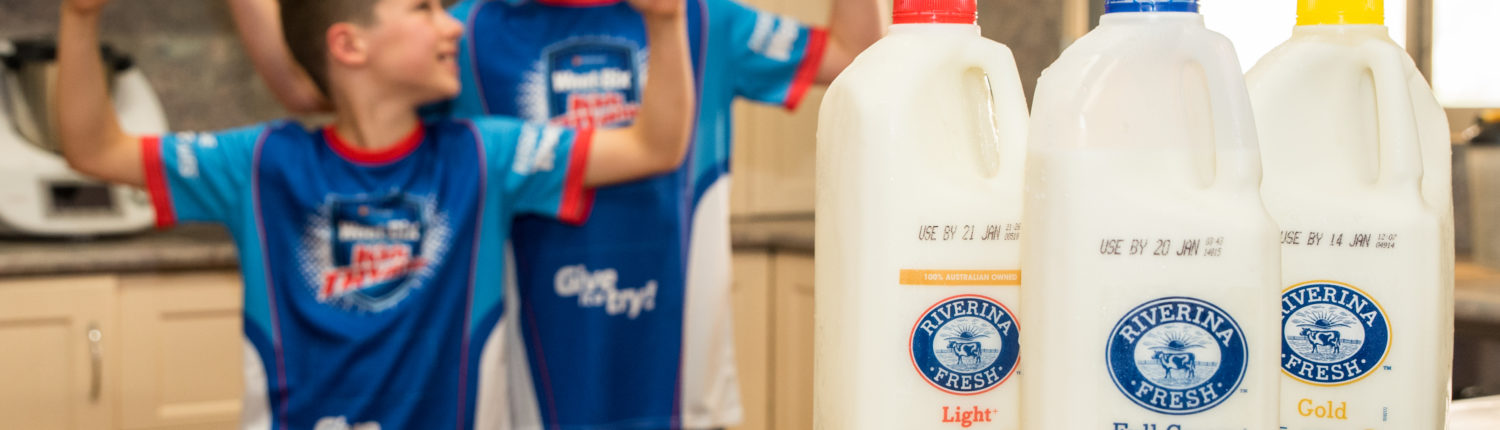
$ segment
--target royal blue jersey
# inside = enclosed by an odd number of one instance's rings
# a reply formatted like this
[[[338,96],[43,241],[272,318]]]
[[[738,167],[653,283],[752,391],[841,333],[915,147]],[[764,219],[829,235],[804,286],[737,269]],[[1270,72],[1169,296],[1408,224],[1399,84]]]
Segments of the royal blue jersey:
[[[641,429],[722,427],[740,422],[742,414],[734,363],[729,295],[728,173],[730,162],[731,104],[737,97],[793,108],[814,80],[822,55],[825,33],[787,17],[757,11],[730,0],[687,0],[686,7],[691,55],[699,92],[695,134],[687,161],[677,171],[651,179],[599,189],[590,222],[575,227],[540,217],[520,217],[514,227],[513,239],[519,301],[514,314],[519,323],[507,342],[518,352],[504,361],[511,366],[510,421],[517,429]],[[642,17],[624,2],[591,0],[466,0],[450,10],[468,28],[460,48],[461,96],[436,110],[459,117],[496,113],[574,126],[612,127],[630,124],[640,106],[648,49]]]
[[[480,360],[501,346],[492,341],[502,312],[505,244],[514,215],[529,214],[580,223],[587,214],[589,194],[582,186],[589,134],[502,119],[427,122],[390,150],[368,153],[346,144],[331,129],[308,130],[293,122],[279,122],[218,133],[184,133],[143,140],[145,170],[160,227],[180,221],[216,222],[227,226],[237,246],[244,284],[245,388],[244,428],[259,429],[473,429],[476,416],[489,413],[481,392],[492,389],[499,375]]]

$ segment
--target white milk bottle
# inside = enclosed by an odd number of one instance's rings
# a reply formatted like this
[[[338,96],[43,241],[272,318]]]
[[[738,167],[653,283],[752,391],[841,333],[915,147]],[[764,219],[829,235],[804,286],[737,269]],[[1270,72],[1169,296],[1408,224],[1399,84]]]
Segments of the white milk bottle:
[[[815,390],[814,429],[1018,429],[1019,293],[1020,211],[1027,119],[1025,99],[1011,51],[1005,46],[980,36],[973,0],[896,0],[889,34],[862,53],[831,85],[821,106],[817,148]]]
[[[1109,0],[1099,27],[1074,43],[1041,77],[1035,96],[1026,177],[1023,254],[1025,384],[1021,387],[1024,430],[1268,430],[1276,427],[1277,369],[1276,310],[1280,260],[1275,226],[1264,209],[1259,193],[1260,165],[1251,108],[1234,50],[1226,38],[1205,28],[1196,0]]]
[[[1453,336],[1452,207],[1445,192],[1451,187],[1446,118],[1412,61],[1388,36],[1380,0],[1302,0],[1293,37],[1261,60],[1247,77],[1257,117],[1264,167],[1263,196],[1267,208],[1282,230],[1281,373],[1280,424],[1292,430],[1435,430],[1444,428],[1449,395]]]

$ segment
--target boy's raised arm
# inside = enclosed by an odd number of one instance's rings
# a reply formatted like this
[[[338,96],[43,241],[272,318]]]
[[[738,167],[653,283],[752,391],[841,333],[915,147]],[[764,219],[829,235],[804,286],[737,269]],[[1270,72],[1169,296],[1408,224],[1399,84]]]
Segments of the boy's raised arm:
[[[882,19],[883,12],[879,2],[875,0],[833,0],[828,27],[828,43],[816,77],[816,83],[825,85],[829,84],[864,50],[880,38],[883,30]]]
[[[138,138],[126,134],[120,126],[107,90],[104,68],[99,49],[99,12],[109,0],[68,0],[62,6],[58,45],[58,83],[56,87],[55,114],[58,120],[61,146],[70,167],[82,173],[106,181],[137,186],[144,186],[144,172],[141,147]]]
[[[236,29],[253,65],[273,94],[284,107],[295,113],[314,113],[330,111],[331,106],[306,71],[297,64],[283,36],[279,5],[277,0],[228,0]]]
[[[591,187],[623,182],[672,171],[680,165],[686,153],[696,111],[695,82],[692,73],[686,31],[685,7],[683,0],[629,0],[644,18],[649,46],[648,75],[640,111],[631,127],[597,130],[589,154],[584,184]]]

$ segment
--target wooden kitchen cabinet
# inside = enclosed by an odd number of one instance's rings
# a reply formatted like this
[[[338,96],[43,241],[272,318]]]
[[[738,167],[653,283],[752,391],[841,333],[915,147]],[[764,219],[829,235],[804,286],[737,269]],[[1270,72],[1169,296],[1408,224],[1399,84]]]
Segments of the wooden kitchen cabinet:
[[[121,278],[119,302],[120,399],[119,410],[122,429],[189,428],[233,428],[238,425],[243,391],[242,379],[244,346],[242,326],[242,288],[237,274],[232,272],[203,272],[199,273],[134,275]]]
[[[0,361],[0,429],[221,429],[238,427],[242,376],[241,286],[237,273],[226,271],[0,279]]]
[[[744,420],[736,429],[769,429],[772,418],[771,409],[772,368],[771,363],[772,318],[771,257],[768,252],[736,252],[733,256],[733,281],[731,292],[736,358]]]
[[[745,420],[736,430],[799,429],[811,428],[813,406],[813,258],[810,253],[793,251],[756,250],[736,252],[734,258],[734,301],[736,348]]]
[[[107,371],[115,358],[119,340],[114,338],[116,280],[111,277],[92,277],[0,280],[0,410],[0,429],[50,430],[55,429],[100,429],[115,428],[114,407],[115,403],[116,373]]]
[[[814,265],[812,255],[803,253],[777,253],[775,261],[775,353],[773,363],[775,371],[774,409],[776,413],[774,429],[810,429],[813,417],[814,303]]]

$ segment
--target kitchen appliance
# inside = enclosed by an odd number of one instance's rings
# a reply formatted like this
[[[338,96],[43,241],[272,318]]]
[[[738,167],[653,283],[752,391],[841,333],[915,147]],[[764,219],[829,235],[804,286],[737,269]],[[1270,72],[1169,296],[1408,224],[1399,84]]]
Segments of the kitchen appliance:
[[[137,232],[153,226],[154,214],[149,197],[144,191],[130,187],[106,184],[86,177],[69,168],[61,154],[52,107],[56,73],[56,44],[53,40],[0,41],[0,153],[0,235],[54,237],[110,235]],[[159,134],[166,131],[167,125],[162,108],[150,84],[130,58],[108,47],[102,47],[110,93],[122,128],[131,134]]]

